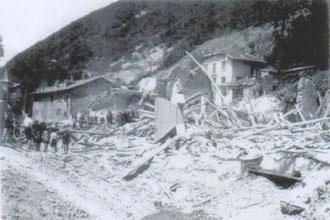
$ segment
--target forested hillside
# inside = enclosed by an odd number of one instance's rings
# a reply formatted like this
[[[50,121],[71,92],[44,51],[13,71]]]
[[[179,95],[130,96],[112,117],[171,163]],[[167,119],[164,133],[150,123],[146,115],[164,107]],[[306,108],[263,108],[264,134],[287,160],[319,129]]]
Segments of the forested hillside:
[[[92,13],[76,21],[54,34],[14,57],[7,65],[8,69],[16,81],[24,82],[23,86],[29,91],[33,91],[43,80],[52,85],[56,79],[63,80],[71,74],[78,80],[84,70],[95,71],[101,74],[120,70],[121,66],[110,68],[110,64],[124,58],[128,60],[132,57],[133,52],[147,48],[151,48],[161,45],[167,49],[162,62],[154,72],[169,67],[185,55],[185,51],[191,51],[207,40],[218,38],[233,31],[243,30],[252,26],[258,26],[268,23],[273,26],[274,45],[272,53],[265,58],[272,64],[279,68],[287,68],[302,65],[316,64],[319,69],[326,69],[328,65],[328,27],[327,4],[325,0],[281,0],[267,1],[263,0],[205,1],[174,1],[119,1]]]

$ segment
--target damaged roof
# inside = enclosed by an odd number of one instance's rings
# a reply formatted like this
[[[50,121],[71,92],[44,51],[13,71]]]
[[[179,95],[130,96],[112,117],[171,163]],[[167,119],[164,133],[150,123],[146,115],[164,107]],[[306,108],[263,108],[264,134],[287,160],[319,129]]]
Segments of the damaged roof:
[[[216,52],[214,53],[205,55],[204,58],[205,59],[209,57],[215,56],[218,55],[224,55],[229,57],[230,58],[234,60],[239,60],[251,62],[266,63],[267,63],[266,61],[253,55],[249,54],[235,54],[231,52],[232,53],[224,52]]]
[[[69,90],[82,86],[97,80],[100,79],[102,79],[111,84],[115,85],[115,83],[103,76],[97,76],[99,77],[95,77],[87,79],[75,81],[75,82],[67,86],[57,87],[54,86],[45,88],[40,91],[37,91],[32,93],[33,95],[40,94],[52,93],[68,91]]]

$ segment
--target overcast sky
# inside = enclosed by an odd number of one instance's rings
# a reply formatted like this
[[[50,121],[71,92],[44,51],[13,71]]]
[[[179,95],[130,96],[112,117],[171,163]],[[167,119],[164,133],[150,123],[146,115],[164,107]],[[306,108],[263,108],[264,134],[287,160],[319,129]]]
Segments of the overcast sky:
[[[2,66],[15,55],[36,43],[36,42],[45,38],[73,21],[98,9],[106,6],[117,0],[0,0],[0,34],[3,38],[4,52],[4,57],[0,57],[0,66]]]

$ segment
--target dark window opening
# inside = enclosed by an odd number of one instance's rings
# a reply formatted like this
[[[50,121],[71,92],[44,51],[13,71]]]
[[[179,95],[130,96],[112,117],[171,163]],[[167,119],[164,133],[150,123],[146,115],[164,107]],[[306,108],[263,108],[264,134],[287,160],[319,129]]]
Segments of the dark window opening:
[[[213,63],[213,73],[216,73],[216,63]]]

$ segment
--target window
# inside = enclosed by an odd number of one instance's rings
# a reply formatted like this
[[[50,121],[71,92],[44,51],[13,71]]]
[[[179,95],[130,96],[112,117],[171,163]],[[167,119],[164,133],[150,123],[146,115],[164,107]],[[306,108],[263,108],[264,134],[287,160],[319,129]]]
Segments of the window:
[[[208,64],[204,64],[204,67],[207,72],[208,72]]]
[[[218,75],[214,74],[212,76],[213,81],[215,81],[216,83],[217,76]]]
[[[216,63],[213,63],[213,73],[216,73]]]
[[[226,82],[226,77],[221,77],[221,82],[224,83]]]
[[[57,117],[61,117],[61,114],[62,112],[60,108],[59,107],[56,111],[56,115]]]
[[[222,71],[225,71],[226,70],[226,66],[227,62],[226,61],[222,61],[221,63],[221,67]]]

